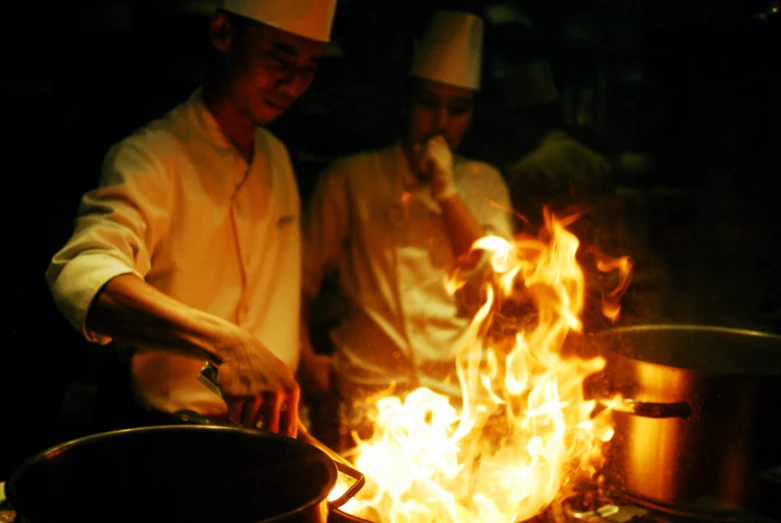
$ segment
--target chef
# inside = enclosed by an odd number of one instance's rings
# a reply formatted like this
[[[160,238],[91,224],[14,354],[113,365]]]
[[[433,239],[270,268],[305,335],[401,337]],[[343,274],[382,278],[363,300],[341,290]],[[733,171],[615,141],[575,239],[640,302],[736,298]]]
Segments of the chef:
[[[368,397],[391,390],[397,394],[422,386],[456,397],[461,390],[456,375],[455,359],[473,312],[446,290],[445,282],[457,263],[476,270],[480,267],[468,253],[474,241],[488,233],[511,236],[508,190],[499,171],[490,165],[455,154],[473,118],[476,94],[480,88],[483,21],[472,13],[437,10],[417,47],[409,75],[405,101],[406,133],[399,141],[383,149],[368,151],[338,161],[318,179],[305,224],[304,283],[304,319],[309,302],[317,295],[324,274],[338,270],[341,291],[349,305],[347,315],[332,333],[335,351],[332,357],[316,354],[303,334],[302,370],[324,393],[334,389],[343,406],[342,429],[358,428],[366,421],[363,408]]]
[[[264,127],[285,112],[310,86],[330,35],[336,0],[225,0],[210,21],[209,36],[217,54],[204,83],[183,103],[113,146],[105,156],[98,188],[82,196],[72,237],[51,261],[46,276],[57,307],[90,342],[132,348],[129,363],[130,389],[135,410],[129,411],[127,423],[143,425],[166,421],[183,412],[229,418],[235,422],[293,435],[297,425],[299,390],[293,375],[299,360],[300,243],[300,196],[285,145]],[[222,400],[197,379],[206,361],[218,365],[218,383]]]

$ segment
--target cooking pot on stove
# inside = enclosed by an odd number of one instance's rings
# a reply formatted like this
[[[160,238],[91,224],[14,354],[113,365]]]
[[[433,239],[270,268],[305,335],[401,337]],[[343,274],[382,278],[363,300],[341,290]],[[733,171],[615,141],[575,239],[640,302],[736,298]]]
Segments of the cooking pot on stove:
[[[766,500],[758,499],[757,479],[760,473],[781,464],[781,432],[776,419],[781,411],[781,336],[745,330],[698,325],[643,325],[611,329],[594,335],[588,341],[589,350],[598,352],[606,358],[606,369],[587,384],[587,393],[607,396],[618,393],[640,409],[621,409],[613,413],[615,433],[607,451],[606,479],[641,503],[678,513],[725,517],[743,508],[762,505]]]
[[[17,512],[17,522],[45,523],[67,521],[92,522],[235,522],[302,522],[326,523],[329,512],[350,499],[362,485],[362,477],[353,476],[356,481],[342,497],[330,503],[327,498],[336,482],[338,470],[351,475],[356,472],[335,462],[320,450],[304,442],[279,435],[234,427],[195,425],[172,425],[122,430],[88,436],[53,447],[28,459],[15,470],[6,485],[7,499]]]

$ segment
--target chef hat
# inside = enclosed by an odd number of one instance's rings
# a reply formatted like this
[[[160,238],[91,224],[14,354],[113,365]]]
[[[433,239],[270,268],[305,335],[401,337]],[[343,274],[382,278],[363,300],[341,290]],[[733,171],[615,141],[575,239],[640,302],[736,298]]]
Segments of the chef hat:
[[[415,50],[413,63],[408,76],[421,78],[474,90],[480,90],[480,80],[483,32],[483,20],[476,15],[464,12],[442,10],[436,11],[421,41]]]
[[[222,9],[268,25],[293,34],[317,41],[325,42],[329,41],[336,5],[336,0],[223,0]]]
[[[550,64],[543,59],[508,68],[504,80],[505,100],[507,109],[514,109],[527,106],[555,103],[559,100]]]

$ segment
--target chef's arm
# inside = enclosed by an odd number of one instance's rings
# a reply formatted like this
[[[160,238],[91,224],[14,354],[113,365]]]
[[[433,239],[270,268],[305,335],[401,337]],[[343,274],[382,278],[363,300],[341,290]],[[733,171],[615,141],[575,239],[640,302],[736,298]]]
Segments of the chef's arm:
[[[212,315],[187,306],[159,291],[134,274],[123,274],[113,278],[99,291],[87,313],[86,324],[87,329],[126,344],[147,347],[163,351],[201,358],[219,365],[228,355],[227,338],[236,336],[235,325]]]
[[[476,252],[470,252],[473,245],[478,239],[486,235],[485,231],[460,197],[455,184],[454,159],[449,144],[443,136],[439,135],[431,138],[423,146],[413,147],[412,151],[407,154],[411,165],[420,172],[427,173],[426,177],[430,179],[431,195],[439,204],[454,253],[459,258],[459,262],[468,268],[472,268],[479,262],[480,254]]]
[[[99,291],[87,312],[86,323],[87,329],[130,345],[137,345],[209,360],[219,365],[218,384],[228,407],[228,414],[234,422],[253,427],[260,416],[269,430],[295,436],[297,430],[299,391],[291,370],[247,330],[220,318],[187,306],[157,290],[135,274],[123,274],[110,279]]]
[[[309,332],[311,303],[319,295],[324,275],[337,267],[338,261],[343,254],[349,231],[350,202],[347,191],[349,171],[346,163],[338,161],[319,177],[311,198],[303,221],[302,236],[303,263],[300,338],[301,336],[301,349],[298,373],[299,382],[306,393],[315,395],[328,393],[331,387],[330,380],[331,358],[314,350]]]
[[[479,261],[480,253],[475,251],[470,253],[471,248],[477,240],[486,235],[486,232],[473,215],[463,201],[456,193],[445,198],[438,200],[450,241],[456,256],[467,256],[465,263],[471,267]]]
[[[302,293],[301,306],[301,325],[300,329],[301,343],[301,361],[300,365],[303,366],[310,361],[315,355],[313,347],[311,343],[311,339],[309,331],[310,306],[311,300],[306,293]]]
[[[309,312],[312,299],[304,292],[302,296],[301,327],[301,350],[299,367],[297,377],[305,396],[318,397],[331,392],[331,370],[332,358],[327,355],[317,353],[312,344],[309,329]]]

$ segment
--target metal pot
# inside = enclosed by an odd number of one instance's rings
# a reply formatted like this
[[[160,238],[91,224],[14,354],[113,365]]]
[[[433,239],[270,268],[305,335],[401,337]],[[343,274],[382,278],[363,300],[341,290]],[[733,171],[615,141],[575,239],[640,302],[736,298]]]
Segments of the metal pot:
[[[278,435],[251,430],[219,426],[171,425],[114,431],[85,437],[53,447],[28,459],[15,470],[6,485],[7,498],[17,512],[19,521],[42,523],[65,521],[96,522],[181,521],[260,522],[306,522],[325,523],[330,509],[336,508],[351,498],[362,485],[362,477],[339,499],[329,504],[327,497],[336,482],[338,465],[317,448],[297,440]]]
[[[643,409],[621,409],[614,413],[615,434],[607,454],[606,477],[623,491],[641,502],[675,512],[725,516],[762,502],[754,497],[758,474],[781,463],[781,431],[776,427],[781,397],[781,337],[758,332],[718,327],[683,325],[645,325],[608,330],[593,336],[591,343],[608,360],[605,370],[593,384],[605,394],[618,393]]]

